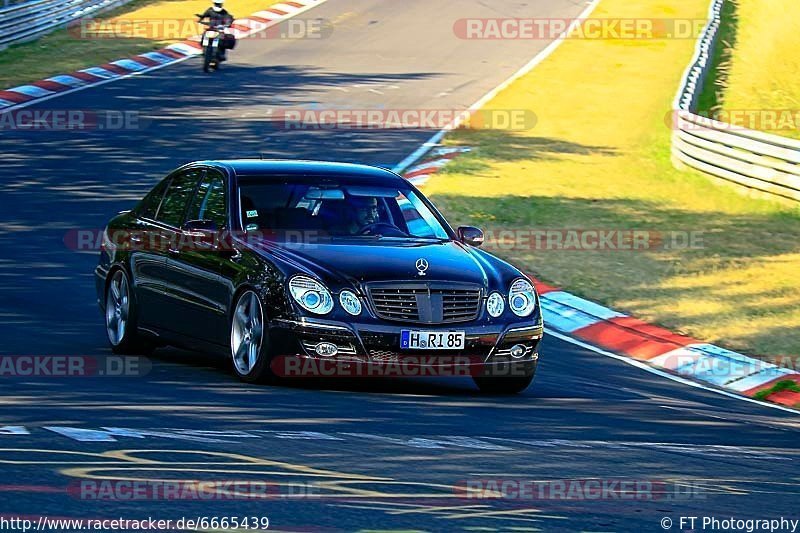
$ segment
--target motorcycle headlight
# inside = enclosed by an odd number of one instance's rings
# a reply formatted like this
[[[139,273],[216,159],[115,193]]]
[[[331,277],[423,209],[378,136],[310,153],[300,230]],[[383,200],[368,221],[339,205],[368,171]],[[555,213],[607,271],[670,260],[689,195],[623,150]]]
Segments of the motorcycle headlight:
[[[499,317],[503,313],[505,304],[503,298],[501,294],[497,292],[493,292],[487,299],[486,307],[489,314],[494,318]]]
[[[289,283],[289,288],[292,298],[304,309],[310,312],[321,315],[329,313],[333,307],[333,301],[330,291],[322,284],[311,278],[304,276],[294,276]]]
[[[517,315],[521,317],[527,317],[532,313],[536,306],[536,297],[535,290],[531,283],[521,278],[514,281],[510,287],[508,299],[511,310]]]
[[[340,291],[339,300],[342,307],[347,313],[356,316],[361,313],[362,307],[359,299],[355,293],[347,290]]]

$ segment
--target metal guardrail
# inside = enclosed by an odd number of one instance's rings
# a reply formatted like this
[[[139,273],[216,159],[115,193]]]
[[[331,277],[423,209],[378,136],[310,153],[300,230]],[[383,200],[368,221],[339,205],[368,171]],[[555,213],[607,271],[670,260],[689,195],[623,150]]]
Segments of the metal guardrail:
[[[72,22],[125,4],[132,0],[37,0],[14,5],[0,9],[0,50],[12,44],[28,41],[67,25]]]
[[[672,155],[681,163],[718,177],[752,189],[800,202],[800,141],[755,131],[702,117],[686,111],[679,111],[675,121],[676,126],[672,141]]]
[[[692,61],[685,72],[673,104],[676,111],[673,123],[672,150],[673,161],[676,166],[685,165],[748,188],[784,198],[800,202],[800,141],[752,130],[702,117],[695,113],[698,99],[711,66],[714,50],[717,42],[721,11],[726,0],[712,0],[709,12],[709,20],[698,40]]]

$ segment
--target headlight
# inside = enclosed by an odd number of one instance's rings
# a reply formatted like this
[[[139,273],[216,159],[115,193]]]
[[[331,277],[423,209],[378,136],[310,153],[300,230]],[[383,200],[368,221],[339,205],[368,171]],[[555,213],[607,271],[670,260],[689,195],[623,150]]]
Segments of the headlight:
[[[352,292],[347,290],[340,291],[339,300],[341,305],[344,310],[350,314],[355,316],[360,314],[362,309],[360,301],[356,294]]]
[[[503,298],[501,294],[497,292],[492,292],[488,298],[486,305],[488,313],[493,317],[499,317],[503,313],[505,304]]]
[[[329,290],[322,284],[309,277],[301,276],[294,276],[289,283],[289,288],[291,296],[301,307],[310,312],[317,314],[327,314],[333,309],[333,301]]]
[[[508,299],[511,310],[517,315],[521,317],[529,316],[535,308],[536,304],[536,296],[535,291],[532,285],[529,281],[520,278],[513,282],[509,291]]]

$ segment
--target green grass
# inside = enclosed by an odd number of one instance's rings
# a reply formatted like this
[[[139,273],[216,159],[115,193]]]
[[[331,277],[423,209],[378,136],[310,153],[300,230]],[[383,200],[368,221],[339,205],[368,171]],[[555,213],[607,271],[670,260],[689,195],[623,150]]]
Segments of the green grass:
[[[727,110],[792,110],[796,113],[800,106],[800,84],[797,79],[800,68],[800,32],[797,25],[800,20],[800,3],[796,0],[737,0],[737,20],[736,41],[730,53],[730,67],[721,97],[723,108]],[[771,132],[776,134],[800,139],[800,129],[796,123],[793,128],[782,128]]]
[[[795,382],[791,380],[781,380],[768,389],[760,391],[754,395],[754,399],[765,401],[770,395],[784,391],[800,392],[800,386]]]
[[[551,57],[489,102],[487,109],[532,109],[539,117],[535,129],[522,131],[459,130],[448,137],[446,143],[473,147],[426,185],[426,191],[455,224],[475,224],[496,235],[500,230],[567,229],[634,229],[654,232],[691,231],[702,236],[701,246],[691,249],[654,249],[643,251],[574,251],[533,249],[524,243],[492,250],[547,282],[638,317],[697,338],[768,359],[800,352],[800,288],[796,278],[800,268],[800,209],[743,195],[698,173],[674,169],[670,159],[670,128],[665,121],[682,72],[693,54],[693,40],[612,41],[568,40]],[[645,0],[603,0],[593,16],[603,18],[700,18],[706,15],[708,0],[678,0],[668,3]]]

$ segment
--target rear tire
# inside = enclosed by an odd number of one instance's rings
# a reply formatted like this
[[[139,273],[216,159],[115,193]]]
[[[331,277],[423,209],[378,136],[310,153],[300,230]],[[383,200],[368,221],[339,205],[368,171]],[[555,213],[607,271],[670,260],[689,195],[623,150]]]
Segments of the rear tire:
[[[107,284],[105,294],[105,320],[107,337],[113,353],[121,355],[148,355],[155,349],[155,345],[140,337],[137,330],[137,315],[138,311],[127,274],[122,268],[113,272]]]
[[[491,394],[516,394],[521,392],[528,388],[534,379],[534,373],[526,376],[500,377],[484,377],[474,376],[473,380],[482,393]]]

